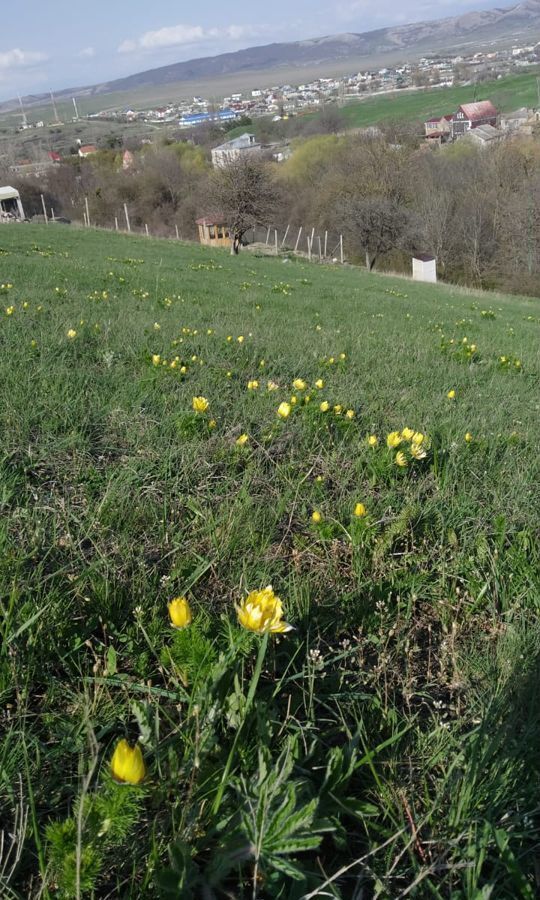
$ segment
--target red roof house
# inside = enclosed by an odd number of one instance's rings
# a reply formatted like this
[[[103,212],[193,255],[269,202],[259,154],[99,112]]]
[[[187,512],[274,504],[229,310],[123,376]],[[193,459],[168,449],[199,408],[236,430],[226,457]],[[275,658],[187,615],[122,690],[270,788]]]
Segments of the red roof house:
[[[468,131],[479,126],[488,124],[496,128],[499,120],[499,113],[491,101],[479,101],[461,105],[453,116],[452,123],[452,135],[454,138],[463,135]]]

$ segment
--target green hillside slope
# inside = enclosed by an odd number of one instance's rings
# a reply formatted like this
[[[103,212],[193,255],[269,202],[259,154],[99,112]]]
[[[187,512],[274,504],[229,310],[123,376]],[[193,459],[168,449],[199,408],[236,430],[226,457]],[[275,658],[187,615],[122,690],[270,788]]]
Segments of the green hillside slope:
[[[534,897],[540,794],[538,439],[540,305],[533,299],[474,293],[340,268],[214,252],[197,246],[106,233],[24,225],[0,228],[0,575],[2,640],[0,644],[0,808],[21,859],[0,874],[3,897],[238,897],[247,898],[372,897]],[[140,749],[116,762],[111,778],[110,760],[120,740]]]

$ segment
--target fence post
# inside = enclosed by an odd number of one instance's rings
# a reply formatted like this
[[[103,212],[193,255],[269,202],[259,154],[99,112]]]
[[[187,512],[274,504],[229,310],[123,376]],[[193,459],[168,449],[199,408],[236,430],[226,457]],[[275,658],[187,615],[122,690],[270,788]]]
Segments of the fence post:
[[[285,243],[289,231],[290,225],[288,224],[282,241],[281,243],[281,247],[283,247]]]
[[[342,265],[344,262],[343,240],[343,236],[341,233],[340,236],[340,260]]]
[[[175,229],[176,237],[179,241],[179,233],[178,226],[179,225],[175,224]]]
[[[89,207],[88,202],[88,197],[85,197],[85,204],[87,223],[88,228],[90,225]]]
[[[294,249],[295,254],[296,253],[299,243],[303,228],[304,227],[300,226],[299,230]]]
[[[124,204],[124,210],[126,222],[126,224],[128,232],[132,232],[131,231],[130,221],[128,213],[127,204]]]
[[[322,256],[321,239],[319,235],[318,238],[319,256],[319,261],[322,261]]]
[[[307,236],[308,256],[308,260],[311,261],[311,255],[312,243],[309,235]]]
[[[147,238],[149,235],[149,233],[148,226],[149,225],[145,224],[145,231]]]
[[[328,232],[326,229],[325,233],[324,246],[324,258],[328,257],[327,256],[327,244],[328,236]]]
[[[48,219],[45,202],[43,194],[41,194],[41,199],[45,223],[48,224]]]
[[[55,214],[54,209],[55,208],[51,207],[51,220],[54,221],[55,219]]]
[[[275,252],[276,256],[279,255],[278,244],[278,233],[276,228],[275,231]]]
[[[114,220],[115,222],[115,230],[117,231],[119,230],[118,219],[116,216]]]
[[[270,233],[270,227],[268,227],[267,232],[265,244],[268,245]]]

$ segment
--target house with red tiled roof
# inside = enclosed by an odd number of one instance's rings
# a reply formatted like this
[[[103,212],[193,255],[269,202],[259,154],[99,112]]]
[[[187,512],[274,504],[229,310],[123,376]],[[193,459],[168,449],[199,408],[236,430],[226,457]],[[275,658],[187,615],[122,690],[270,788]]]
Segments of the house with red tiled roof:
[[[81,158],[85,158],[89,156],[98,152],[98,148],[94,145],[81,145],[78,150],[78,154]]]
[[[480,101],[461,105],[452,118],[452,138],[455,139],[462,136],[472,129],[484,125],[489,125],[495,128],[499,125],[499,113],[491,101]]]

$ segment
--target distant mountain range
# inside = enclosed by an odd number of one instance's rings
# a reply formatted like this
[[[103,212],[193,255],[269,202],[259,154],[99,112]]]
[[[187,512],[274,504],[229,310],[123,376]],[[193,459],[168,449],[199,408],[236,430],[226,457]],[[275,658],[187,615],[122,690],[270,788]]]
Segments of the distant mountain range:
[[[403,52],[403,57],[411,57],[430,50],[452,50],[473,44],[477,47],[492,41],[524,39],[528,43],[540,37],[540,0],[525,0],[510,7],[480,11],[443,19],[389,27],[363,33],[345,33],[307,40],[260,46],[210,57],[199,58],[148,70],[123,78],[83,88],[72,88],[56,92],[57,97],[67,96],[84,97],[165,85],[251,72],[279,73],[280,69],[299,68],[298,77],[302,81],[302,68],[327,65],[330,75],[333,64],[366,60],[372,57]],[[49,96],[44,94],[25,97],[25,105],[42,104]],[[0,112],[16,107],[17,101],[0,104]]]

